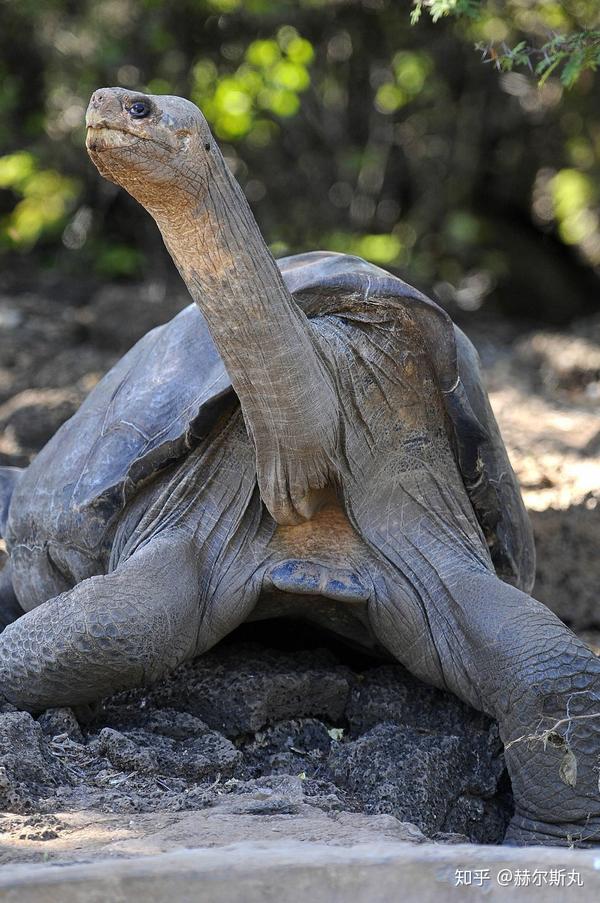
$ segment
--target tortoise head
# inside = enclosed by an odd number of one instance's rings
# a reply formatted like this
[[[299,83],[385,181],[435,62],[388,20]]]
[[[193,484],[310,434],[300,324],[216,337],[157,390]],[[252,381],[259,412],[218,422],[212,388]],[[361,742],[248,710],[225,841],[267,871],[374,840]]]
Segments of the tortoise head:
[[[196,201],[205,192],[211,166],[211,155],[220,155],[204,116],[194,104],[180,97],[165,95],[149,95],[117,87],[97,89],[91,97],[86,116],[87,135],[86,144],[89,155],[102,176],[122,187],[154,214],[170,205]]]

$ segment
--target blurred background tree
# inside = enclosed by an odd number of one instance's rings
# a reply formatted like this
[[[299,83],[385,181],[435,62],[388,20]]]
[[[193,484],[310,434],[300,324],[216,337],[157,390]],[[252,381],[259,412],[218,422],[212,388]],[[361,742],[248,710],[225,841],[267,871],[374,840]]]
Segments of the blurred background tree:
[[[138,278],[171,279],[172,268],[151,220],[123,192],[99,179],[85,152],[83,120],[89,95],[99,86],[116,84],[153,93],[177,93],[191,98],[204,110],[276,256],[314,248],[351,251],[396,271],[456,310],[492,309],[558,323],[598,308],[600,261],[600,96],[596,77],[600,9],[597,0],[496,0],[423,0],[422,4],[389,0],[123,0],[0,0],[0,249],[4,283],[34,281],[41,269],[63,280],[72,274],[83,293],[91,280]]]

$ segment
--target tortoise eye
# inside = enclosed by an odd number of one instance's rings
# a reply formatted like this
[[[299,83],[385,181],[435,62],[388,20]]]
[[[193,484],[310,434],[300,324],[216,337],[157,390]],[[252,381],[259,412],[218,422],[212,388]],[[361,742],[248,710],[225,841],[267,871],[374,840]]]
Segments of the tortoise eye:
[[[137,101],[130,106],[128,110],[129,115],[135,118],[143,118],[149,115],[150,111],[150,106],[148,103],[141,101]]]

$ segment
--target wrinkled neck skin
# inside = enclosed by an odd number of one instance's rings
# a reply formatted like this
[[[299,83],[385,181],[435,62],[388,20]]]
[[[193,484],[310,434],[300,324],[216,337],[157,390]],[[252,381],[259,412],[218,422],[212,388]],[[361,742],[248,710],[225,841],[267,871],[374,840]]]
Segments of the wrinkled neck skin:
[[[307,318],[292,299],[259,230],[245,198],[217,148],[213,148],[197,181],[197,194],[190,190],[195,179],[188,180],[184,189],[165,191],[158,202],[143,203],[155,218],[167,246],[193,298],[201,309],[239,398],[247,427],[256,449],[258,478],[263,500],[278,523],[292,524],[311,517],[321,504],[317,498],[329,480],[330,454],[323,454],[323,447],[334,447],[336,401],[326,369],[313,340]]]
[[[230,173],[220,153],[213,149],[210,157],[208,174],[198,175],[198,195],[188,194],[185,203],[180,193],[172,195],[172,204],[165,203],[152,212],[166,244],[194,300],[201,309],[228,368],[238,394],[245,395],[245,389],[261,390],[253,381],[252,355],[272,354],[275,349],[263,345],[287,338],[289,330],[304,320],[285,287],[277,266],[264,241],[240,187]]]

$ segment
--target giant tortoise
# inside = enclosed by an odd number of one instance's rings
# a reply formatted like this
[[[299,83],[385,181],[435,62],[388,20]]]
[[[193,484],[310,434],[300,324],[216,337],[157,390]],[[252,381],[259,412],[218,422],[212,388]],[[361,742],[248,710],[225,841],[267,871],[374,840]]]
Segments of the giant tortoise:
[[[0,529],[10,553],[0,586],[5,629],[0,636],[0,691],[10,703],[33,710],[94,700],[115,691],[155,681],[178,664],[209,649],[243,621],[285,616],[311,620],[370,650],[384,650],[420,677],[498,719],[517,808],[506,839],[513,843],[592,843],[600,834],[600,662],[547,608],[529,596],[535,570],[532,536],[518,487],[483,387],[477,356],[470,343],[438,306],[398,278],[353,256],[316,252],[274,261],[200,111],[186,100],[107,87],[93,94],[87,114],[87,148],[100,174],[128,190],[153,216],[195,303],[141,340],[105,377],[27,469],[0,471]]]

